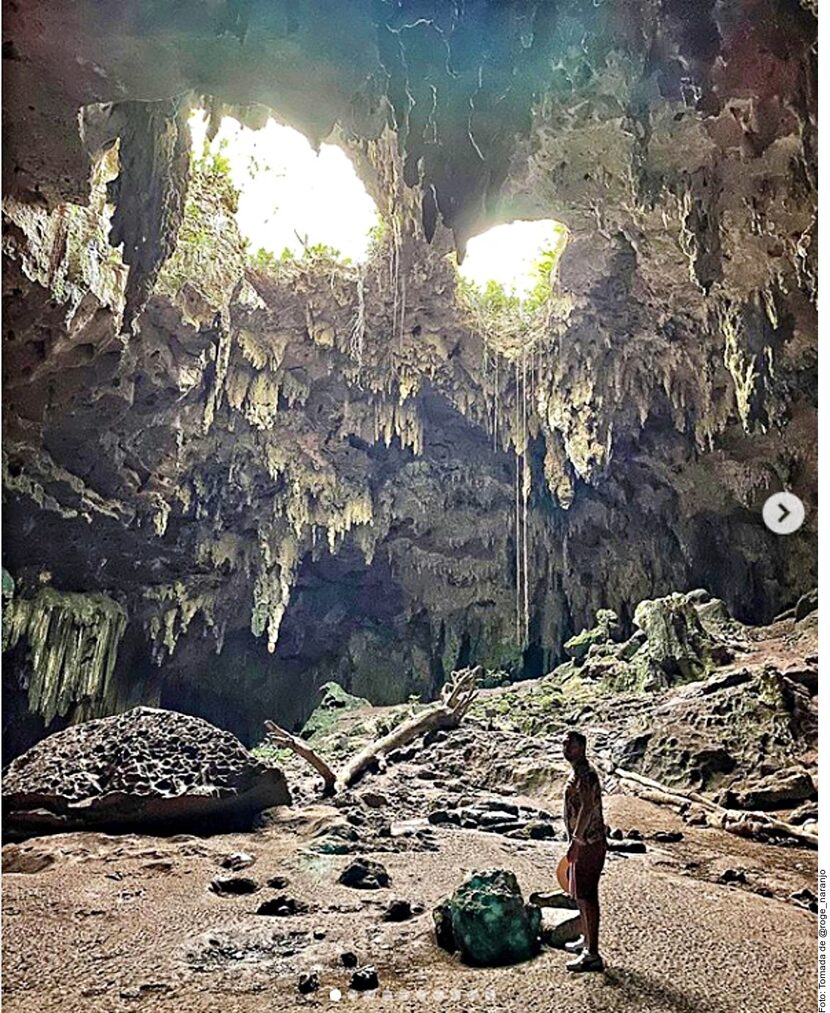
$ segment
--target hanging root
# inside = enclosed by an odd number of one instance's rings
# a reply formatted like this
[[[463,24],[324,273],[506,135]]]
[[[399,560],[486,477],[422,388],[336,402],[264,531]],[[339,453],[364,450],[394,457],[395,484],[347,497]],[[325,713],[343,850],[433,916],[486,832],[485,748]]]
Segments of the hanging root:
[[[365,331],[365,306],[364,273],[361,267],[358,272],[357,283],[357,310],[352,324],[350,336],[350,355],[357,360],[359,366],[362,366]]]

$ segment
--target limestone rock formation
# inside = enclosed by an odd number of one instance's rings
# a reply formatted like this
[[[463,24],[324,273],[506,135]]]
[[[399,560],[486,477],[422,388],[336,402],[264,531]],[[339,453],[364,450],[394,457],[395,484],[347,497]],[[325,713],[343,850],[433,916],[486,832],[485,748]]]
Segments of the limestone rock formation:
[[[686,596],[675,594],[665,598],[639,603],[634,614],[634,622],[646,635],[645,652],[669,679],[691,680],[705,674],[710,660],[711,638],[703,626],[694,605]]]
[[[10,763],[3,776],[3,803],[5,832],[18,836],[76,829],[204,830],[217,831],[248,825],[259,811],[291,801],[282,771],[254,759],[231,734],[197,718],[163,710],[139,707],[118,716],[89,721],[50,736]]]
[[[596,625],[589,630],[584,630],[564,643],[564,651],[578,662],[584,659],[593,645],[606,644],[619,630],[619,621],[617,615],[612,610],[602,609],[597,612],[596,619]]]
[[[178,7],[114,3],[104,19],[95,0],[60,5],[36,0],[5,18],[4,474],[7,568],[15,582],[15,622],[4,669],[5,748],[13,755],[66,724],[148,703],[199,714],[254,742],[264,717],[300,726],[329,679],[378,704],[433,697],[450,670],[478,663],[513,678],[541,674],[561,659],[561,646],[607,607],[629,634],[636,604],[704,583],[741,620],[766,623],[816,585],[816,16],[808,5],[757,0],[711,5],[648,4],[371,2],[340,4],[336,18],[320,0]],[[187,111],[202,102],[214,127],[225,113],[260,127],[271,112],[312,139],[337,141],[354,160],[384,222],[373,256],[360,268],[317,255],[269,266],[252,262],[235,227],[233,188],[188,153]],[[471,311],[447,256],[488,225],[517,218],[556,218],[569,232],[544,308],[501,321]],[[806,502],[805,528],[783,540],[763,527],[760,505],[783,485]],[[67,645],[93,607],[107,619],[106,650],[80,675]],[[674,677],[641,659],[640,681]],[[596,650],[585,673],[611,664]],[[43,654],[46,590],[52,617]]]

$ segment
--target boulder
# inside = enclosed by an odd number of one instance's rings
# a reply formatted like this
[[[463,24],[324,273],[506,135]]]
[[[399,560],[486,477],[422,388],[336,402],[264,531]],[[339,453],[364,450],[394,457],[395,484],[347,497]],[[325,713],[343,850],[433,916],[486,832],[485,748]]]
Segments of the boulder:
[[[536,905],[525,904],[515,874],[509,870],[496,869],[470,873],[449,899],[437,906],[433,913],[438,944],[451,952],[459,951],[464,962],[481,966],[495,966],[522,961],[538,953],[540,943],[541,911]]]
[[[647,639],[643,630],[636,630],[630,638],[618,647],[616,657],[622,661],[630,661],[640,650],[645,644]]]
[[[577,910],[577,905],[575,900],[567,892],[560,890],[549,892],[535,892],[530,895],[528,902],[541,908],[552,908],[567,909],[573,911]]]
[[[710,663],[713,640],[703,625],[694,606],[683,594],[673,594],[664,598],[642,601],[635,610],[634,622],[647,636],[646,650],[649,656],[671,681],[688,681],[701,678],[707,673]]]
[[[32,849],[27,845],[7,844],[2,850],[2,874],[14,873],[21,874],[35,874],[41,872],[55,864],[59,854],[39,848]]]
[[[727,624],[732,620],[727,607],[721,599],[713,599],[705,603],[696,605],[695,609],[702,624],[709,632],[716,635]]]
[[[3,778],[3,802],[6,833],[17,838],[47,832],[89,829],[152,831],[223,831],[248,828],[260,810],[291,803],[286,781],[281,769],[254,758],[233,735],[199,718],[161,709],[138,707],[118,715],[77,724],[46,738],[10,763]]]

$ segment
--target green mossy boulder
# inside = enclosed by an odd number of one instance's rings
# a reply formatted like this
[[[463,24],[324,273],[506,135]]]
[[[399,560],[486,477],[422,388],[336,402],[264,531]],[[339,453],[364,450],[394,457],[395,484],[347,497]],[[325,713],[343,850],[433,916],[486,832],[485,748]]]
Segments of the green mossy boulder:
[[[516,963],[536,955],[540,948],[541,913],[538,907],[524,902],[515,874],[509,870],[496,869],[471,873],[448,900],[436,907],[433,913],[438,944],[451,952],[458,951],[466,963],[482,966],[495,966]]]
[[[620,628],[618,616],[612,610],[600,609],[596,615],[596,625],[590,629],[584,629],[578,634],[566,641],[564,645],[564,650],[574,661],[579,662],[586,658],[591,647],[595,645],[606,644],[617,636]]]
[[[634,622],[647,636],[645,650],[648,656],[671,681],[691,681],[705,677],[711,669],[713,640],[701,622],[694,604],[683,594],[673,594],[663,598],[643,601],[635,609]]]

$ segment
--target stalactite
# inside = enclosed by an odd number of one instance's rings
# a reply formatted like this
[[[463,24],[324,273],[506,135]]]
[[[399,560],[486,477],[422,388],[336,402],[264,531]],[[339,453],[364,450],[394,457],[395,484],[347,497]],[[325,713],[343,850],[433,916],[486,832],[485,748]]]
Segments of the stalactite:
[[[228,371],[232,341],[229,327],[225,326],[220,317],[217,322],[218,338],[214,347],[214,376],[212,385],[208,393],[203,416],[202,426],[204,432],[208,432],[212,425],[223,395]]]
[[[215,615],[217,592],[215,588],[194,586],[190,587],[180,580],[168,585],[160,585],[149,588],[144,592],[144,599],[152,610],[145,624],[148,637],[152,642],[151,652],[152,660],[160,666],[166,658],[172,657],[179,639],[186,634],[194,618],[201,612],[206,628],[215,630]]]
[[[111,682],[120,642],[126,627],[126,614],[119,604],[102,594],[83,594],[57,591],[51,588],[43,588],[31,599],[16,598],[6,603],[3,616],[3,650],[12,649],[23,638],[28,642],[31,674],[28,686],[29,710],[42,716],[47,726],[55,717],[66,715],[72,706],[83,703],[91,715],[108,713],[113,693]]]

